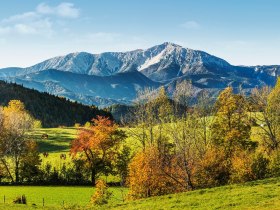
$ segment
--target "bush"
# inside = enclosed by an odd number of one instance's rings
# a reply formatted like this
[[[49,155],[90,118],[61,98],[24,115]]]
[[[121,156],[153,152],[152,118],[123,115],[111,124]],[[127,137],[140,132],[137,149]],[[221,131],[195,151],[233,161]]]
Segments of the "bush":
[[[75,122],[74,127],[77,128],[81,127],[81,124],[80,123],[76,123]]]
[[[230,168],[228,165],[225,154],[224,150],[216,148],[209,148],[206,152],[203,157],[198,164],[195,170],[195,181],[197,186],[203,188],[208,187],[212,187],[226,184],[229,182],[230,176]]]
[[[108,187],[105,182],[104,180],[98,180],[96,183],[96,191],[91,198],[91,203],[92,203],[96,205],[103,205],[108,203],[108,201],[112,194],[112,192],[108,191]]]
[[[270,175],[276,177],[280,176],[280,153],[279,151],[275,151],[271,156],[270,160],[271,160],[269,164]]]
[[[158,149],[154,147],[150,147],[145,149],[145,151],[138,152],[132,160],[129,166],[129,185],[130,189],[129,196],[132,199],[144,198],[148,197],[180,192],[187,190],[186,180],[186,176],[185,171],[180,168],[178,164],[178,159],[177,159],[171,155],[170,156],[166,155],[163,157],[160,155]]]
[[[264,179],[267,175],[268,174],[269,160],[266,158],[261,154],[257,154],[255,158],[253,160],[252,167],[252,171],[255,178],[256,179]],[[279,162],[277,163],[279,164]],[[277,166],[279,167],[279,165]],[[279,160],[280,162],[280,159]],[[279,171],[280,173],[280,170]]]
[[[251,153],[247,151],[235,151],[235,153],[232,158],[231,160],[232,166],[230,172],[230,182],[233,183],[240,183],[252,180],[254,180],[254,174],[252,166],[253,162],[253,158]]]

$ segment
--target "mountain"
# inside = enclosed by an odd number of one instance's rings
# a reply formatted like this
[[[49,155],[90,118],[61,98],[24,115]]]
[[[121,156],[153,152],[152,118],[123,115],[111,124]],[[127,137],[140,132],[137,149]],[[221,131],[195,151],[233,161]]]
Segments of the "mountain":
[[[125,104],[134,99],[138,90],[142,89],[145,87],[157,88],[162,84],[152,81],[139,72],[135,71],[125,72],[110,76],[98,76],[68,72],[51,69],[48,70],[41,71],[11,78],[10,81],[20,84],[22,84],[27,87],[36,89],[42,92],[48,92],[53,94],[62,96],[85,103],[85,104],[108,105],[120,103]]]
[[[42,93],[38,91],[29,89],[16,84],[8,83],[0,80],[0,106],[6,106],[10,100],[14,100],[14,99],[22,101],[25,104],[26,108],[31,114],[34,118],[40,120],[45,128],[46,127],[68,126],[72,126],[76,123],[80,123],[83,124],[90,120],[98,115],[112,117],[110,113],[106,111],[98,109],[97,107],[89,106],[78,103],[72,102],[65,98],[51,95],[46,92]]]
[[[189,49],[169,42],[162,43],[164,44],[154,46],[145,50],[140,49],[127,52],[107,52],[99,54],[92,54],[84,52],[70,54],[49,59],[28,68],[8,68],[0,70],[0,79],[11,81],[24,85],[24,86],[62,96],[88,104],[94,104],[100,106],[107,106],[113,104],[130,104],[136,96],[137,91],[144,88],[157,88],[162,85],[172,88],[179,81],[186,80],[191,80],[193,85],[200,89],[208,89],[211,91],[216,92],[230,85],[236,88],[241,87],[248,90],[265,85],[274,86],[277,76],[280,76],[280,65],[262,66],[235,66],[222,59],[202,51]]]

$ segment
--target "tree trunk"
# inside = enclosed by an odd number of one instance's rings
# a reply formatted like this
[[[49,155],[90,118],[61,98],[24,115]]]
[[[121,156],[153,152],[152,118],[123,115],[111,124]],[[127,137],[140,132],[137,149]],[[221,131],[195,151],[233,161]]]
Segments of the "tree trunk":
[[[91,172],[91,181],[93,185],[94,187],[96,183],[96,173],[95,169],[92,169]]]
[[[1,161],[6,169],[6,170],[8,173],[10,177],[12,182],[14,182],[13,176],[12,175],[7,165],[5,160],[1,159]]]
[[[15,182],[18,183],[19,183],[19,162],[17,161],[15,161]]]

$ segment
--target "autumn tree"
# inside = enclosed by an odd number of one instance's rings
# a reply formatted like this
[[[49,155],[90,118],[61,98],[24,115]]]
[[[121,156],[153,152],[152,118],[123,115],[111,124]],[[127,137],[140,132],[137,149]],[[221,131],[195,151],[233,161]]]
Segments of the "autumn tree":
[[[232,88],[228,87],[220,93],[216,103],[217,111],[213,124],[211,125],[212,139],[213,143],[224,148],[226,153],[230,157],[234,149],[238,148],[247,149],[255,144],[250,140],[251,126],[250,120],[248,114],[247,104],[246,100],[244,96],[239,94],[234,94]]]
[[[211,130],[211,140],[212,146],[220,151],[226,155],[224,156],[226,165],[224,165],[224,170],[225,168],[224,175],[225,175],[223,180],[231,181],[243,179],[247,179],[246,171],[250,171],[250,164],[247,160],[242,157],[247,156],[248,158],[257,146],[257,143],[251,140],[251,123],[250,118],[248,112],[248,104],[245,96],[241,94],[234,94],[232,88],[228,87],[220,93],[215,105],[217,110],[216,114],[210,128]],[[227,183],[223,181],[219,184]],[[238,172],[240,175],[236,176]],[[241,174],[242,171],[245,174]]]
[[[198,92],[193,86],[190,82],[184,81],[177,84],[174,93],[173,98],[176,104],[176,112],[172,121],[172,124],[168,127],[170,128],[169,132],[172,137],[172,141],[174,144],[174,150],[178,161],[177,163],[179,167],[185,171],[185,180],[187,188],[191,190],[195,188],[194,173],[196,166],[200,161],[201,157],[202,159],[209,143],[209,133],[208,128],[210,124],[211,120],[210,116],[212,112],[212,102],[209,95],[207,91],[202,91]]]
[[[155,109],[154,111],[156,115],[156,120],[157,128],[155,136],[155,144],[156,144],[159,151],[162,155],[164,155],[166,147],[170,142],[169,143],[169,138],[167,134],[167,129],[172,120],[173,116],[173,108],[169,98],[166,91],[164,87],[161,87],[157,96],[155,99],[154,103]]]
[[[134,157],[131,162],[129,166],[129,187],[130,189],[129,196],[133,199],[143,198],[152,196],[161,195],[178,192],[184,191],[186,188],[184,177],[184,171],[179,168],[176,163],[176,157],[171,155],[169,158],[163,157],[159,154],[158,148],[154,146],[150,146],[143,150],[138,152]]]
[[[95,180],[101,173],[106,174],[111,173],[112,169],[113,162],[116,157],[118,153],[118,149],[120,144],[126,137],[124,131],[118,129],[118,126],[111,120],[109,118],[98,116],[97,119],[93,119],[93,124],[88,128],[84,128],[80,129],[79,133],[77,138],[71,142],[71,153],[74,157],[80,154],[87,162],[91,171],[91,180],[93,184],[95,184]]]
[[[280,138],[280,79],[279,77],[276,85],[272,90],[268,96],[268,104],[266,112],[269,113],[270,123],[268,122],[266,126],[267,126],[270,131],[270,141],[271,139],[270,147],[273,149],[277,149],[279,148]]]
[[[34,120],[32,116],[25,110],[24,104],[20,101],[16,100],[13,100],[9,102],[8,106],[3,108],[1,112],[2,113],[1,122],[0,145],[0,159],[2,164],[6,170],[9,175],[10,179],[14,182],[20,182],[20,165],[22,162],[24,156],[29,150],[29,141],[30,141],[28,133],[32,130],[34,124]],[[8,159],[11,159],[13,164],[12,168],[8,165]],[[15,178],[14,180],[12,169],[14,172]]]
[[[153,111],[152,107],[153,107],[151,102],[153,99],[155,95],[155,90],[147,88],[143,89],[145,90],[140,90],[137,92],[137,96],[133,106],[128,111],[127,117],[129,122],[129,126],[127,129],[127,134],[135,140],[134,143],[133,141],[135,147],[139,147],[139,146],[143,149],[145,149],[148,143],[149,145],[152,140],[153,140],[154,129],[155,123],[156,125],[155,118],[155,114]]]
[[[259,89],[255,88],[252,92],[250,99],[251,99],[251,103],[253,115],[257,126],[259,126],[260,130],[259,135],[262,136],[263,145],[268,153],[272,152],[274,150],[278,150],[280,141],[280,102],[280,77],[278,80],[274,88],[272,89],[266,86]]]

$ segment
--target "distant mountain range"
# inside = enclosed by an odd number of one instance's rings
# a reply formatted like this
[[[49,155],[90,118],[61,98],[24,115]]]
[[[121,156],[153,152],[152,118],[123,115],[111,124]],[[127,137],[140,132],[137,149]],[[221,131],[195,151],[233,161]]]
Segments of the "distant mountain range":
[[[280,65],[262,66],[234,66],[222,59],[214,56],[202,51],[194,50],[182,47],[172,43],[167,42],[144,50],[137,50],[126,52],[107,52],[99,54],[92,54],[84,52],[76,53],[72,53],[65,56],[56,57],[27,68],[10,68],[0,69],[0,80],[13,81],[26,87],[61,96],[87,104],[92,104],[100,106],[106,106],[114,104],[129,104],[135,99],[137,91],[146,87],[156,89],[163,85],[167,87],[174,87],[175,83],[186,79],[191,80],[193,85],[199,89],[207,89],[216,93],[229,85],[235,88],[241,87],[248,90],[265,85],[274,86],[277,76],[280,76]]]

